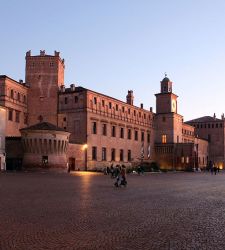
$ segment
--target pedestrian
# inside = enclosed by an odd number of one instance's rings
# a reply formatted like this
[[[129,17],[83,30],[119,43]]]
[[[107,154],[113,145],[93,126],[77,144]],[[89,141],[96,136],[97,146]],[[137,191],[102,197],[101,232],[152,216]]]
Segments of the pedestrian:
[[[213,173],[213,164],[211,160],[210,160],[209,164],[209,168],[211,172],[212,175]]]
[[[127,185],[126,174],[126,167],[124,166],[122,166],[121,173],[121,181],[120,185],[126,186]]]
[[[217,172],[217,168],[214,162],[213,167],[214,172],[215,176]]]
[[[110,168],[111,178],[115,177],[114,176],[114,170],[113,163]]]
[[[70,173],[70,165],[67,161],[67,172]]]

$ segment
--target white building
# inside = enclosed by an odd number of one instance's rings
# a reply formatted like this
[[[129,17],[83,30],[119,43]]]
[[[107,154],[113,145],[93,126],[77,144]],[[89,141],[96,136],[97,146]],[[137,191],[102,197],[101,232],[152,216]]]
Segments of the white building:
[[[4,107],[0,106],[0,170],[4,170],[6,169],[5,156],[5,137],[6,121],[6,109]]]

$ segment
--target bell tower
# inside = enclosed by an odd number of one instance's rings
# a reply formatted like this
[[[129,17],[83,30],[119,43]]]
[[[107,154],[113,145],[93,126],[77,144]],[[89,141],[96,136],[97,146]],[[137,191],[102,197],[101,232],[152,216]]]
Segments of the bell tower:
[[[160,93],[156,94],[155,93],[156,99],[156,118],[155,116],[157,126],[156,127],[156,131],[155,142],[158,143],[177,143],[181,142],[182,136],[182,122],[183,117],[177,113],[177,100],[178,96],[173,93],[172,90],[172,83],[166,74],[164,78],[160,83],[161,83],[161,89]]]
[[[165,76],[163,80],[161,82],[161,92],[157,94],[155,94],[156,98],[156,113],[177,113],[177,98],[178,96],[172,93],[172,84],[173,84],[167,76],[167,74],[165,74]]]
[[[51,123],[57,126],[58,120],[58,91],[60,86],[64,84],[64,59],[60,59],[59,52],[55,51],[54,55],[47,55],[44,50],[40,50],[40,55],[32,56],[30,50],[26,54],[26,83],[30,85],[30,88],[28,92],[28,125],[30,126],[37,123],[41,121]]]

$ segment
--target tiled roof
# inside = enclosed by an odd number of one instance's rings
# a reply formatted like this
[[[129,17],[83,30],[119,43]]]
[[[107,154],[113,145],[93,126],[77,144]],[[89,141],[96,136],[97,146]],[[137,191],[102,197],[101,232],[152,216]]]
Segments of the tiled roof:
[[[32,130],[45,130],[60,131],[65,131],[65,130],[54,125],[50,123],[46,122],[42,122],[37,124],[36,124],[26,128],[21,129],[21,131]]]
[[[191,120],[185,122],[185,123],[189,123],[204,122],[208,122],[223,121],[220,119],[209,116],[205,116]]]

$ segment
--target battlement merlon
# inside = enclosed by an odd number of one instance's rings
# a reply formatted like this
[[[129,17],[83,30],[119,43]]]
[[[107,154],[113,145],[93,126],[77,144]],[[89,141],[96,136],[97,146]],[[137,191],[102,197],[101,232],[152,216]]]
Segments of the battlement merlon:
[[[56,51],[55,49],[54,54],[55,55],[47,55],[45,52],[45,50],[40,50],[40,54],[35,56],[32,56],[31,51],[32,50],[30,50],[26,52],[26,58],[29,57],[41,57],[39,56],[43,57],[47,56],[45,57],[58,57],[60,61],[64,66],[65,68],[65,60],[60,57],[60,52]]]

